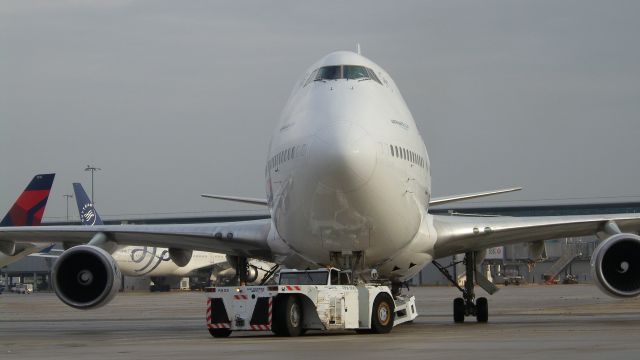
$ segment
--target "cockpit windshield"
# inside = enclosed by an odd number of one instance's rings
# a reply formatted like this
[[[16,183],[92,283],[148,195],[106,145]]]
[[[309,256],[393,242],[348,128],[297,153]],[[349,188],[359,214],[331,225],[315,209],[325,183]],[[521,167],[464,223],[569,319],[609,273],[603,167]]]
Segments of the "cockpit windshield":
[[[339,66],[327,66],[321,68],[317,70],[316,76],[314,80],[331,80],[340,79],[342,76],[341,67]]]
[[[305,83],[305,85],[313,81],[324,81],[341,79],[354,80],[372,80],[380,84],[381,83],[374,71],[366,67],[357,65],[336,65],[332,66],[325,66],[318,69],[313,72]]]
[[[344,66],[343,67],[343,72],[344,78],[349,79],[354,79],[369,78],[369,75],[366,68],[362,66],[346,65]]]

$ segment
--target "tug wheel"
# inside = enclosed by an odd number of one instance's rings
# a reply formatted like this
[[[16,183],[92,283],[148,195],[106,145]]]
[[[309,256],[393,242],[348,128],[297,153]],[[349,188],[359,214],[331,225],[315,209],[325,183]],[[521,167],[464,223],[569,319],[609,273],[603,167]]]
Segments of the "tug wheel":
[[[453,312],[454,322],[457,323],[463,323],[465,319],[465,306],[464,299],[463,299],[459,297],[454,299],[453,304]]]
[[[389,333],[393,327],[394,321],[394,303],[391,297],[386,293],[380,293],[374,300],[372,311],[371,328],[371,333]]]
[[[272,330],[276,335],[293,337],[303,334],[303,315],[301,303],[296,296],[286,296],[288,297],[278,299],[274,306]]]
[[[215,338],[225,338],[230,336],[232,332],[231,330],[227,329],[213,329],[209,328],[208,330],[211,336],[212,336]]]
[[[486,323],[488,320],[488,303],[487,298],[483,297],[481,297],[476,300],[476,314],[477,322],[482,323]]]

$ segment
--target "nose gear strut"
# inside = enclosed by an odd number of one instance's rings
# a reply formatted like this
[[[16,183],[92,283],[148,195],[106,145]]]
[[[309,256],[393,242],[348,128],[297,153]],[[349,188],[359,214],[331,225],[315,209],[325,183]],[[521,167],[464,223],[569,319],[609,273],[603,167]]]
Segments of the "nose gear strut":
[[[475,252],[466,252],[463,261],[452,262],[449,266],[443,266],[436,261],[431,261],[441,273],[456,287],[462,292],[462,298],[458,297],[453,302],[454,323],[463,323],[465,316],[475,316],[478,322],[485,323],[488,321],[488,303],[486,298],[482,297],[475,299],[474,284],[476,275],[475,256]],[[464,262],[466,273],[466,279],[463,287],[460,286],[457,281],[449,272],[446,268],[453,267]]]

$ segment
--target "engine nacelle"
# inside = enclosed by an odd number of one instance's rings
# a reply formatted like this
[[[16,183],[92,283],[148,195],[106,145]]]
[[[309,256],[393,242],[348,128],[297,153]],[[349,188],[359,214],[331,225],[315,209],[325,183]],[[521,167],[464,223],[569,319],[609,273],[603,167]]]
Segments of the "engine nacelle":
[[[170,258],[177,266],[182,267],[187,266],[190,261],[192,257],[193,253],[193,250],[188,250],[173,248],[169,248],[169,252]]]
[[[274,265],[260,260],[254,259],[250,259],[248,264],[247,273],[247,282],[250,283],[262,282],[268,274],[268,270]],[[219,278],[227,280],[232,278],[236,276],[235,270],[237,266],[237,259],[235,256],[231,256],[227,255],[227,261],[231,268],[222,271],[217,274]]]
[[[100,307],[110,302],[120,289],[122,276],[113,257],[107,252],[99,247],[88,245],[79,245],[71,248],[63,253],[57,260],[52,269],[52,280],[54,289],[59,299],[69,306],[79,309],[90,309]]]
[[[597,247],[592,256],[591,261],[591,266],[592,276],[601,290],[607,294],[616,297],[634,297],[640,295],[640,236],[633,234],[624,233],[614,235],[606,239]]]

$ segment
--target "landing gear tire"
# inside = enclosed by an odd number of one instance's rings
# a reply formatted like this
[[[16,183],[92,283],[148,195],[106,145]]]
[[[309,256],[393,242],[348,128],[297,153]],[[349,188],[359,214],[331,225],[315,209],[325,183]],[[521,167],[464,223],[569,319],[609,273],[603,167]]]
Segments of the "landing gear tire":
[[[232,332],[231,330],[227,329],[213,329],[209,328],[208,330],[211,336],[212,336],[215,338],[225,338],[230,336]]]
[[[453,304],[453,312],[454,322],[457,323],[463,323],[465,318],[465,303],[463,298],[458,297],[454,299]]]
[[[486,323],[488,320],[488,302],[486,298],[482,297],[481,297],[476,300],[476,314],[477,322],[482,323]]]
[[[381,293],[374,300],[372,311],[371,332],[379,334],[385,333],[389,333],[393,327],[394,319],[394,311],[395,311],[393,299],[387,293]]]
[[[279,299],[274,308],[272,330],[277,336],[285,336],[294,337],[303,334],[302,323],[303,325],[303,315],[301,303],[296,296],[287,296],[287,297]]]

